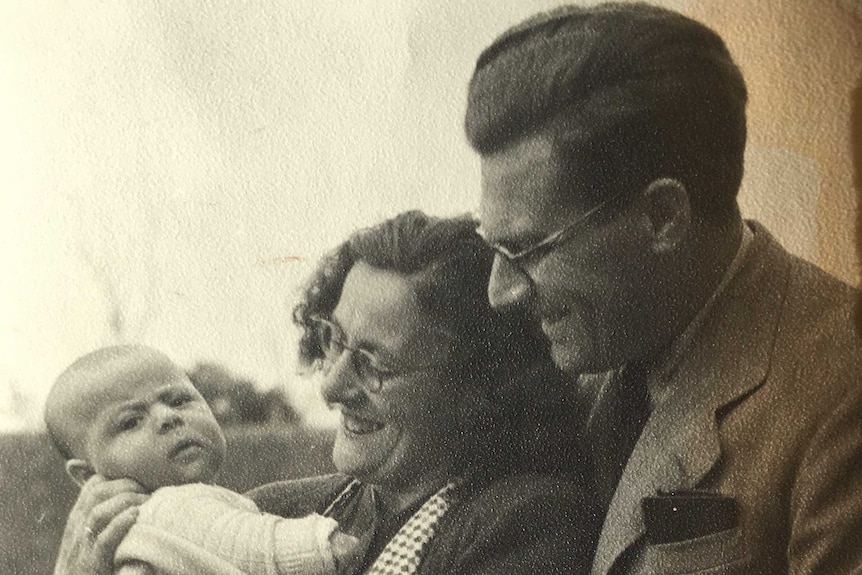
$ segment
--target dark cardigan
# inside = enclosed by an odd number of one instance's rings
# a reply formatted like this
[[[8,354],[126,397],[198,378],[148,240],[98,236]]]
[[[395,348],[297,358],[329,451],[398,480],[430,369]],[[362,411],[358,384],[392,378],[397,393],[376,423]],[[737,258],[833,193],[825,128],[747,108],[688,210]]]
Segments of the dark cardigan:
[[[534,475],[516,475],[471,485],[442,519],[418,570],[419,574],[522,574],[527,575],[588,574],[597,531],[595,516],[590,511],[580,489],[573,483],[562,478]],[[345,475],[329,475],[298,480],[270,483],[248,493],[262,511],[286,517],[294,517],[323,512],[351,480]]]

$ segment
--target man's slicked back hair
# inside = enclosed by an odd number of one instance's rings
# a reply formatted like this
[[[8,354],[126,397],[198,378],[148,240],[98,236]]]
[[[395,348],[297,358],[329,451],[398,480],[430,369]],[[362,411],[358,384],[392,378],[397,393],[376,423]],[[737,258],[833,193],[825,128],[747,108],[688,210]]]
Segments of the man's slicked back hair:
[[[534,16],[504,33],[480,55],[469,88],[465,128],[470,145],[483,156],[505,149],[527,137],[541,133],[551,137],[563,179],[588,201],[600,201],[601,197],[627,188],[633,195],[656,178],[678,178],[689,191],[694,211],[706,217],[735,211],[735,198],[741,181],[746,134],[745,108],[747,93],[744,81],[721,38],[706,26],[673,11],[645,4],[612,3],[589,7],[567,6]],[[581,180],[588,173],[590,181]]]

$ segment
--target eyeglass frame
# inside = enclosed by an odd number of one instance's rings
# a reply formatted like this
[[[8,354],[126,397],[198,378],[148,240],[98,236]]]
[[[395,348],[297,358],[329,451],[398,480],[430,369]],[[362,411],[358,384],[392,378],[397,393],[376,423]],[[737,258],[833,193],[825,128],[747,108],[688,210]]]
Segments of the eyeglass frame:
[[[395,371],[384,371],[374,366],[381,363],[375,355],[363,348],[350,346],[345,342],[346,336],[342,327],[331,319],[320,315],[314,315],[309,318],[316,330],[321,325],[326,325],[334,333],[342,334],[336,343],[342,348],[335,358],[329,357],[319,335],[317,335],[319,345],[324,357],[320,359],[324,367],[333,365],[348,351],[354,354],[358,354],[363,356],[372,374],[364,374],[353,365],[352,369],[359,376],[363,383],[361,385],[368,393],[377,394],[381,393],[384,387],[384,382],[408,376],[438,367],[438,363],[409,367],[403,369],[399,368]],[[369,385],[368,380],[374,381],[374,385]]]
[[[485,241],[488,246],[522,274],[530,278],[530,275],[524,267],[525,260],[538,252],[543,252],[542,257],[546,256],[577,236],[571,233],[579,226],[586,222],[593,216],[616,201],[625,197],[627,190],[623,190],[598,203],[574,220],[535,243],[514,254],[503,246],[498,244]],[[628,199],[633,200],[634,196]]]

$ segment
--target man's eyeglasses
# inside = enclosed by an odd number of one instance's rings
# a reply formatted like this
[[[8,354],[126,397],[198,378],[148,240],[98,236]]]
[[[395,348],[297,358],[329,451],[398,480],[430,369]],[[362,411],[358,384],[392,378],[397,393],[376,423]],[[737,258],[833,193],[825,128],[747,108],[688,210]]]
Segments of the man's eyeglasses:
[[[619,192],[596,205],[568,224],[539,241],[523,249],[513,252],[501,244],[487,243],[490,247],[504,259],[524,274],[529,276],[524,268],[531,261],[536,261],[577,236],[576,231],[592,217],[604,209],[616,204],[625,196],[625,192]]]
[[[328,319],[321,317],[313,317],[312,321],[318,343],[324,355],[323,360],[323,365],[326,370],[336,363],[346,351],[351,352],[352,356],[351,360],[353,368],[358,376],[364,389],[373,393],[379,393],[382,389],[385,382],[392,379],[409,375],[436,367],[438,363],[404,368],[394,368],[389,366],[373,353],[365,349],[348,345],[344,332],[338,324]]]

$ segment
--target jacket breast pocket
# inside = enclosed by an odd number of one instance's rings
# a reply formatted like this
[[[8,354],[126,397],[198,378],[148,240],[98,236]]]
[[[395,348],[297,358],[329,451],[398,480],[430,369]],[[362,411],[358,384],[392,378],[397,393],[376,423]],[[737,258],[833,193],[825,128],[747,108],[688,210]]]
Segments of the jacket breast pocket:
[[[688,574],[709,575],[730,575],[738,573],[745,573],[748,560],[742,528],[737,527],[731,529],[692,539],[669,543],[647,545],[644,550],[643,573],[666,575],[684,575]]]

